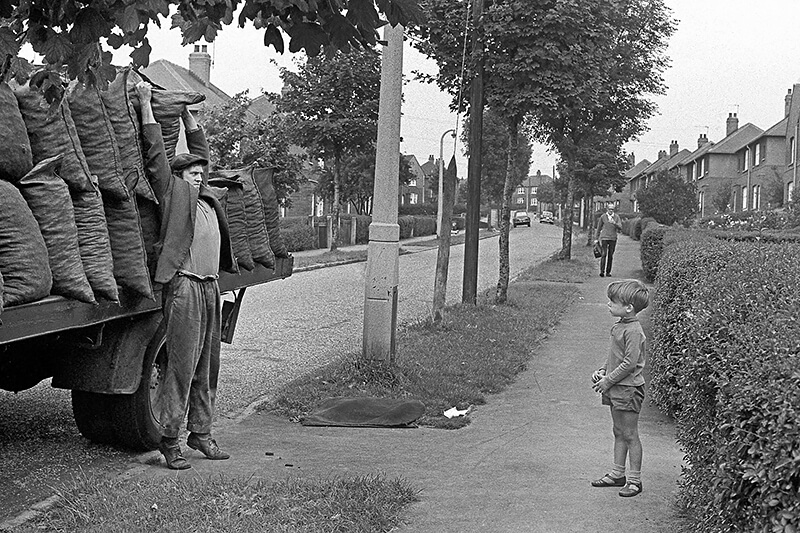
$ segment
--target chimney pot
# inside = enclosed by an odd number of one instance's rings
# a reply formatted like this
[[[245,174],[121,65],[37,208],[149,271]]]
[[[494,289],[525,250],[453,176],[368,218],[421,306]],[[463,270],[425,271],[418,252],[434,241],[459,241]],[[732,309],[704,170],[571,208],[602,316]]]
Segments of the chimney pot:
[[[792,90],[793,89],[789,88],[786,96],[785,97],[785,116],[789,116],[790,112],[792,97]]]
[[[658,159],[661,159],[666,158],[667,152],[664,150],[660,150],[658,154]]]

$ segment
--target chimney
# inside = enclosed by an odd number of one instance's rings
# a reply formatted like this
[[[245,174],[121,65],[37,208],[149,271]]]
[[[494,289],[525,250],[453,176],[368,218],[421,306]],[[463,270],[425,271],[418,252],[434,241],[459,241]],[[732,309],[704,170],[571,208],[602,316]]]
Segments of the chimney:
[[[698,149],[700,148],[709,142],[706,134],[700,134],[699,139],[698,137],[697,145]]]
[[[658,153],[658,159],[663,159],[667,157],[667,152],[664,150],[660,150]]]
[[[673,140],[670,145],[669,152],[670,157],[671,157],[677,154],[679,150],[679,146],[677,141]]]
[[[728,136],[735,132],[738,128],[738,120],[737,113],[729,113],[729,116],[726,121],[726,136]]]
[[[635,157],[635,153],[632,152],[628,154],[627,161],[629,168],[633,168],[635,165],[636,161]]]
[[[791,88],[787,90],[789,91],[785,97],[785,116],[789,116],[790,112],[792,97],[792,90]]]
[[[201,80],[206,85],[208,85],[210,80],[211,61],[211,57],[207,50],[207,45],[194,45],[194,52],[189,54],[189,70]]]

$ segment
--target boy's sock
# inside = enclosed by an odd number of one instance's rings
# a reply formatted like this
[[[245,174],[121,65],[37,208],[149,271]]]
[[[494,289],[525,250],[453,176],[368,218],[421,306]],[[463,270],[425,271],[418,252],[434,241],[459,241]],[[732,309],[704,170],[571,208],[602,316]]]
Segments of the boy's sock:
[[[637,484],[641,484],[641,471],[634,471],[632,470],[628,472],[627,480],[628,482],[632,482]]]
[[[620,478],[624,476],[625,476],[625,467],[624,465],[620,465],[614,464],[610,474],[612,475],[610,476],[616,479],[616,478]]]

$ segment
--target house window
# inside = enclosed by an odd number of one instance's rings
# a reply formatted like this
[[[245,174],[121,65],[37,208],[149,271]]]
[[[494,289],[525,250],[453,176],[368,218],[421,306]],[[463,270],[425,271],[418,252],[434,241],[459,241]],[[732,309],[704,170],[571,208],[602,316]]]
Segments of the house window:
[[[709,173],[710,163],[709,156],[707,156],[702,160],[703,162],[703,175],[707,175]]]
[[[324,202],[322,198],[318,197],[315,196],[314,200],[315,207],[314,212],[315,216],[320,217],[324,215]]]
[[[760,163],[761,159],[761,147],[760,143],[754,146],[754,151],[753,166],[757,166]]]
[[[743,171],[747,171],[749,169],[750,153],[750,152],[749,148],[744,151]]]
[[[732,201],[731,205],[733,211],[737,211],[738,193],[737,189],[733,189],[732,192]]]
[[[538,204],[538,199],[536,198],[531,198],[530,201],[530,205],[533,206],[537,206]]]
[[[789,182],[787,185],[787,201],[790,202],[793,200],[794,182]]]
[[[537,193],[538,187],[532,187],[531,190],[531,194],[533,195],[537,195]]]
[[[410,193],[409,196],[409,203],[412,204],[417,204],[418,202],[418,194],[416,193]]]
[[[698,209],[700,213],[700,217],[705,216],[704,211],[704,204],[705,206],[704,197],[705,194],[702,190],[698,195]]]
[[[752,189],[752,209],[756,210],[760,209],[760,185],[754,185]]]
[[[518,187],[516,191],[516,194],[525,194],[525,188],[523,187]]]
[[[517,197],[516,199],[516,203],[519,204],[524,205],[524,198],[520,197]]]
[[[742,199],[742,210],[745,211],[749,209],[748,205],[749,203],[749,198],[748,191],[746,186],[743,186],[741,195]]]
[[[417,182],[416,178],[413,178],[409,180],[408,186],[412,187],[416,187],[417,186]]]
[[[794,163],[795,159],[795,151],[796,153],[795,144],[795,138],[791,136],[790,141],[790,145],[789,149],[790,155],[790,163]]]

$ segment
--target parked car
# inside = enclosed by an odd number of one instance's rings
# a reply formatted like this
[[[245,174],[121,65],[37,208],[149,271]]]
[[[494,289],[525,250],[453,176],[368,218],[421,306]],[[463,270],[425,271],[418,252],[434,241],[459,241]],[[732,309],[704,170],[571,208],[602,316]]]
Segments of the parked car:
[[[554,224],[554,217],[552,212],[548,211],[543,211],[540,215],[539,222],[542,223]]]
[[[521,225],[525,225],[529,227],[531,226],[531,219],[529,215],[526,211],[517,211],[514,215],[512,222],[514,227]]]

